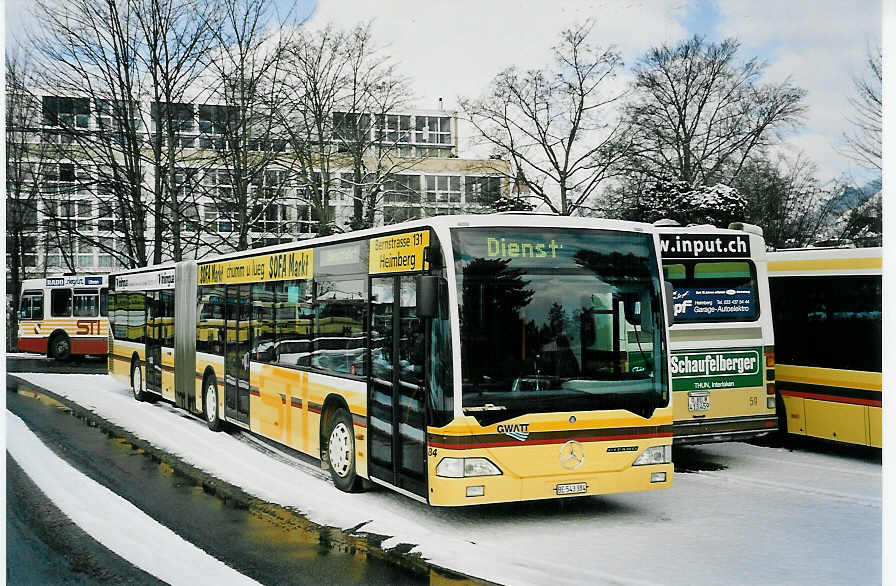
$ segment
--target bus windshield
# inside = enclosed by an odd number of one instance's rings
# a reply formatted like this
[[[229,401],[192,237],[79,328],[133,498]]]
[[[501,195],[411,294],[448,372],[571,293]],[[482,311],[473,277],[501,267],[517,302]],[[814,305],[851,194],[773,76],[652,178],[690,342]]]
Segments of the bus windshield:
[[[659,277],[652,235],[601,230],[516,228],[498,229],[465,228],[452,231],[459,299],[463,413],[476,417],[483,425],[528,413],[608,409],[625,409],[648,418],[655,408],[667,405],[664,337]]]

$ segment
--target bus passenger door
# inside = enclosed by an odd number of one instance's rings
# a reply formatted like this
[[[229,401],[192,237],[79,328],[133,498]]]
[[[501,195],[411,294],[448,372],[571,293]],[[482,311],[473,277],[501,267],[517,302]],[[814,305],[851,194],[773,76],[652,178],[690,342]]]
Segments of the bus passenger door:
[[[159,291],[149,291],[146,293],[145,354],[146,366],[145,370],[146,388],[154,392],[162,393],[162,354],[161,350],[162,340],[162,305]]]
[[[369,474],[373,477],[414,494],[426,497],[425,387],[424,368],[425,346],[423,320],[416,317],[416,290],[414,276],[390,276],[371,278],[371,332],[370,336],[371,360],[368,389]]]
[[[234,285],[225,287],[225,306],[224,310],[225,328],[225,416],[230,419],[249,425],[250,367],[250,356],[252,344],[252,332],[250,327],[251,301],[250,295],[251,285]]]

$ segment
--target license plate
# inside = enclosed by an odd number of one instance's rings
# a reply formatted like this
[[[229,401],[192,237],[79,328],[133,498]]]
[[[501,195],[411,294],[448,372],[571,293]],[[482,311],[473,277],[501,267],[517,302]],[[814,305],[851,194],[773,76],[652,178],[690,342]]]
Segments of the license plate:
[[[688,395],[688,407],[689,411],[708,411],[710,407],[710,399],[708,393],[693,393]]]
[[[587,492],[587,483],[576,483],[560,484],[556,485],[555,490],[556,494],[559,495],[582,494]]]

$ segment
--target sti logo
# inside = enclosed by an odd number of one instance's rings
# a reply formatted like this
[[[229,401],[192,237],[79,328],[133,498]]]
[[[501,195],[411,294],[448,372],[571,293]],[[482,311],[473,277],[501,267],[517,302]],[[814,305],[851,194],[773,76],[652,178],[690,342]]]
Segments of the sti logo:
[[[510,437],[519,441],[525,441],[528,437],[529,433],[528,429],[529,425],[528,423],[521,423],[523,424],[497,425],[497,432],[510,436]]]
[[[101,285],[102,283],[102,277],[86,277],[85,280],[85,284],[88,285]]]

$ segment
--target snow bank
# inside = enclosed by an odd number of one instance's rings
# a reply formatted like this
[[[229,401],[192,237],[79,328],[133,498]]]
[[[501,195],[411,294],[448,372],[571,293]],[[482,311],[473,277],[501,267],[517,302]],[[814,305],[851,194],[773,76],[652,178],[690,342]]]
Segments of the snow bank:
[[[199,549],[145,514],[129,502],[72,467],[41,442],[19,417],[7,411],[6,415],[8,452],[49,499],[83,530],[109,549],[136,566],[166,582],[190,586],[203,583],[253,584],[257,583]],[[101,509],[96,508],[95,503],[101,503]]]
[[[164,403],[137,403],[128,389],[106,375],[22,374],[18,376],[67,397],[159,447],[260,498],[301,511],[314,522],[346,529],[363,524],[362,531],[389,536],[383,547],[407,543],[433,563],[496,582],[518,584],[571,583],[662,584],[723,583],[758,584],[836,584],[879,583],[881,567],[881,465],[839,455],[787,451],[738,443],[717,444],[696,448],[727,470],[676,475],[675,485],[667,490],[574,499],[455,509],[432,508],[384,489],[361,494],[342,494],[318,468],[303,462],[291,464],[261,453],[239,435],[214,434],[200,421]]]

